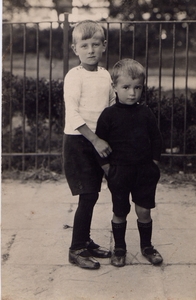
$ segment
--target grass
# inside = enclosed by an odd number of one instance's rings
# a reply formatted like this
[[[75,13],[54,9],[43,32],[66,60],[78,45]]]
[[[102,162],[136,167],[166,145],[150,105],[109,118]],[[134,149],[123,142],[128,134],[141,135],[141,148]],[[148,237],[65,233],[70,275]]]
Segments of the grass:
[[[63,174],[58,174],[49,170],[46,168],[41,168],[36,170],[34,169],[27,171],[11,170],[13,171],[6,171],[2,173],[2,180],[19,180],[19,181],[24,183],[29,181],[44,182],[48,181],[53,182],[63,180],[66,178]],[[161,177],[159,181],[159,183],[164,184],[171,184],[174,186],[181,184],[180,185],[196,184],[196,173],[193,172],[187,173],[180,171],[173,171],[171,170],[169,171],[161,168]]]

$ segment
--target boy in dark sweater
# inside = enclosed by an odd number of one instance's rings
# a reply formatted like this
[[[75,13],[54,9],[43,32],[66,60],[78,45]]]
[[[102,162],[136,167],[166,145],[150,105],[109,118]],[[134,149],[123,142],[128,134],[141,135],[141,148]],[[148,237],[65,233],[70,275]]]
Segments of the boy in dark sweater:
[[[157,184],[160,177],[160,171],[158,165],[161,156],[162,142],[161,135],[154,116],[150,109],[144,105],[139,104],[145,79],[145,71],[142,65],[136,61],[131,59],[123,59],[116,63],[113,68],[112,75],[114,89],[117,95],[117,102],[112,106],[105,109],[99,117],[97,125],[96,134],[102,139],[108,142],[112,149],[111,154],[106,158],[98,157],[107,177],[108,182],[108,186],[112,195],[113,209],[112,229],[115,244],[113,254],[111,260],[111,264],[118,267],[124,266],[126,258],[126,247],[125,236],[127,223],[126,218],[130,211],[130,201],[129,199],[130,193],[135,204],[135,210],[138,218],[137,222],[140,238],[140,245],[142,254],[154,265],[159,264],[163,261],[162,255],[151,245],[152,228],[151,209],[155,207],[155,193]]]

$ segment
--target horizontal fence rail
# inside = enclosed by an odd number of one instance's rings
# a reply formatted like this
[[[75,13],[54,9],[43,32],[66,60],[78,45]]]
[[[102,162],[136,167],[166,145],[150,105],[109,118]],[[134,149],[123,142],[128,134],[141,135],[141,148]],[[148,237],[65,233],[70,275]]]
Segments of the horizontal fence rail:
[[[17,168],[25,171],[31,166],[37,169],[41,166],[45,166],[52,170],[61,169],[62,141],[64,124],[63,81],[67,71],[79,63],[71,49],[71,34],[75,23],[68,23],[68,14],[65,14],[64,22],[49,22],[3,23],[3,91],[2,118],[3,122],[2,129],[2,164],[3,170]],[[113,65],[117,60],[128,57],[137,60],[145,66],[146,72],[146,78],[143,101],[151,107],[157,118],[158,125],[163,135],[164,146],[162,156],[170,159],[170,166],[173,159],[181,157],[188,165],[196,155],[195,139],[196,135],[196,82],[195,78],[196,72],[195,68],[196,58],[196,21],[184,21],[173,21],[167,22],[149,21],[100,22],[105,31],[107,42],[107,50],[100,64],[110,71]]]

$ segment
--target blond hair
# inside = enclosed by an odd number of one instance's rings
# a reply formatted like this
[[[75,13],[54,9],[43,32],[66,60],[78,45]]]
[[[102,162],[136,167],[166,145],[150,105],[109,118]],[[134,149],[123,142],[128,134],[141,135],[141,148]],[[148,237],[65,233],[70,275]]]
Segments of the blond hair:
[[[131,79],[143,78],[144,81],[145,79],[145,70],[143,66],[138,62],[137,61],[132,59],[127,58],[119,61],[113,66],[112,73],[111,75],[114,85],[117,83],[118,79],[119,76],[123,74],[123,75],[127,75],[131,77],[133,78]]]
[[[105,36],[104,31],[102,26],[96,22],[91,20],[86,20],[76,24],[76,25],[73,31],[72,36],[72,40],[73,44],[75,44],[77,43],[77,39],[81,39],[83,40],[87,39],[92,38],[93,35],[98,32],[100,33],[100,37],[103,43],[105,39]]]

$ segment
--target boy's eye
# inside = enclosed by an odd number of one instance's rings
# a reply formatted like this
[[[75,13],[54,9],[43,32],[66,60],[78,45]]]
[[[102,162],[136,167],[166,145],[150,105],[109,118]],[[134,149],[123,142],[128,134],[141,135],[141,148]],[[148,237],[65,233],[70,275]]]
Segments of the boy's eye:
[[[139,90],[143,88],[140,86],[137,86],[134,88]]]

